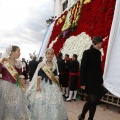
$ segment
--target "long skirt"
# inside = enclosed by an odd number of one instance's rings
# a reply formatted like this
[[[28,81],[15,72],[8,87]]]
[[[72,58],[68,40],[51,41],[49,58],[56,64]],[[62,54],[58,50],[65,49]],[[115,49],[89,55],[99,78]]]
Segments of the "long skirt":
[[[22,90],[20,87],[16,86],[16,84],[11,83],[7,81],[3,80],[0,79],[0,120],[31,120],[30,117],[31,117],[30,113],[28,109],[27,99],[26,99]]]
[[[59,89],[57,85],[53,83],[51,84],[50,85],[48,80],[48,82],[46,82],[43,80],[41,80],[40,84],[41,90],[40,92],[36,91],[36,89],[32,90],[34,91],[29,91],[29,94],[28,92],[27,96],[29,103],[29,108],[31,112],[32,118],[32,120],[68,120],[67,113],[65,108],[64,103],[62,96],[62,94]]]

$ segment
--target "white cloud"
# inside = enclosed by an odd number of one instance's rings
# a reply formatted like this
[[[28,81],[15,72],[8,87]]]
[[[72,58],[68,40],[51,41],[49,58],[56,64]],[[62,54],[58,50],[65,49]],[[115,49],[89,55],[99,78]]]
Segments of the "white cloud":
[[[45,1],[39,0],[0,0],[0,52],[4,52],[2,51],[9,45],[18,45],[21,49],[21,57],[26,57],[26,59],[29,59],[29,53],[33,53],[36,49],[36,53],[38,53],[43,39],[46,28],[46,20],[50,18],[53,14],[53,0],[43,0]]]

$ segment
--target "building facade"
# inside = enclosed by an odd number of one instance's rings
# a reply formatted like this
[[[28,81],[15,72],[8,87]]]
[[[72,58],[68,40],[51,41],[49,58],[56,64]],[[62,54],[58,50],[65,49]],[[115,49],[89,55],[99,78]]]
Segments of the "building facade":
[[[54,16],[58,16],[57,17],[61,15],[61,13],[69,8],[79,0],[54,0]]]

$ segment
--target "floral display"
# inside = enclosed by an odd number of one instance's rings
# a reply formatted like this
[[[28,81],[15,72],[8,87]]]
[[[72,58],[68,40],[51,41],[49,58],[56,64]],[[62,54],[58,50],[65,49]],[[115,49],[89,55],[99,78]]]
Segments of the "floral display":
[[[49,44],[49,48],[52,48],[53,46],[57,41],[58,37],[56,37],[55,40],[54,40]]]
[[[85,0],[84,3],[85,4],[89,3],[90,2],[92,1],[90,0]]]
[[[109,41],[109,36],[112,22],[114,11],[116,0],[85,0],[80,13],[80,17],[78,20],[77,24],[77,28],[73,31],[72,31],[65,37],[59,37],[52,46],[53,50],[54,49],[56,56],[60,50],[64,51],[65,54],[65,50],[64,46],[66,46],[66,44],[69,38],[72,39],[73,37],[75,44],[76,42],[78,40],[78,36],[83,34],[84,33],[90,37],[91,38],[96,35],[97,35],[103,38],[106,38],[103,43],[103,48],[102,65],[104,69],[104,65],[107,48],[107,45]],[[66,18],[68,12],[66,10],[55,22],[55,24],[53,28],[52,34],[49,41],[49,44],[53,42],[57,36],[61,35],[63,26],[65,22]],[[74,6],[73,7],[69,9],[72,9],[73,11],[73,15],[75,15],[76,14]],[[86,41],[86,46],[88,47],[90,43],[87,41],[90,41],[83,40]],[[74,45],[73,43],[73,47],[71,44],[71,48],[69,47],[72,52]],[[76,5],[81,1],[79,0],[78,3],[74,4]],[[79,56],[79,60],[81,57],[82,56]],[[76,39],[75,37],[76,35]]]
[[[62,28],[63,33],[65,30],[72,29],[72,30],[77,27],[79,18],[80,18],[80,13],[82,9],[84,2],[84,0],[81,0],[77,2],[73,7],[68,10],[66,17],[65,22]]]
[[[78,56],[78,60],[81,60],[83,52],[87,49],[89,49],[92,44],[91,37],[84,32],[83,31],[80,35],[76,36],[71,36],[70,38],[66,39],[65,43],[63,45],[63,49],[62,47],[61,52],[64,54],[62,55],[69,54],[70,56],[71,59],[73,55],[73,54],[77,54]]]

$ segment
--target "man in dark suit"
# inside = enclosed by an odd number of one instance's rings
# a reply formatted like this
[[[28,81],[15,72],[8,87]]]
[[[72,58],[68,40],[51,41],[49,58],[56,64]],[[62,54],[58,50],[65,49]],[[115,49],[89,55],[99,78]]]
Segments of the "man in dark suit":
[[[62,87],[63,97],[65,94],[65,77],[64,74],[65,76],[65,71],[66,67],[65,66],[65,61],[61,58],[63,57],[62,53],[58,53],[57,64],[58,64],[59,78],[60,86]]]
[[[70,68],[70,62],[69,55],[67,54],[65,54],[65,67],[66,65],[65,74],[65,98],[68,98],[69,93],[68,84],[69,80]]]
[[[77,57],[77,54],[73,54],[73,56],[72,60],[70,64],[70,81],[69,92],[69,96],[67,100],[66,98],[66,102],[71,102],[71,100],[77,101],[76,100],[77,93],[78,79],[79,65],[79,63],[77,59],[78,55]],[[73,95],[74,93],[74,97]]]
[[[36,60],[36,59],[35,55],[33,58],[29,63],[29,73],[30,81],[31,81],[34,74],[36,70],[38,63]]]
[[[23,74],[25,78],[24,77],[25,81],[29,78],[28,77],[28,65],[26,61],[25,62],[25,58],[22,58],[22,62],[21,60],[22,64],[22,74]],[[25,82],[25,83],[26,83],[27,82]]]

